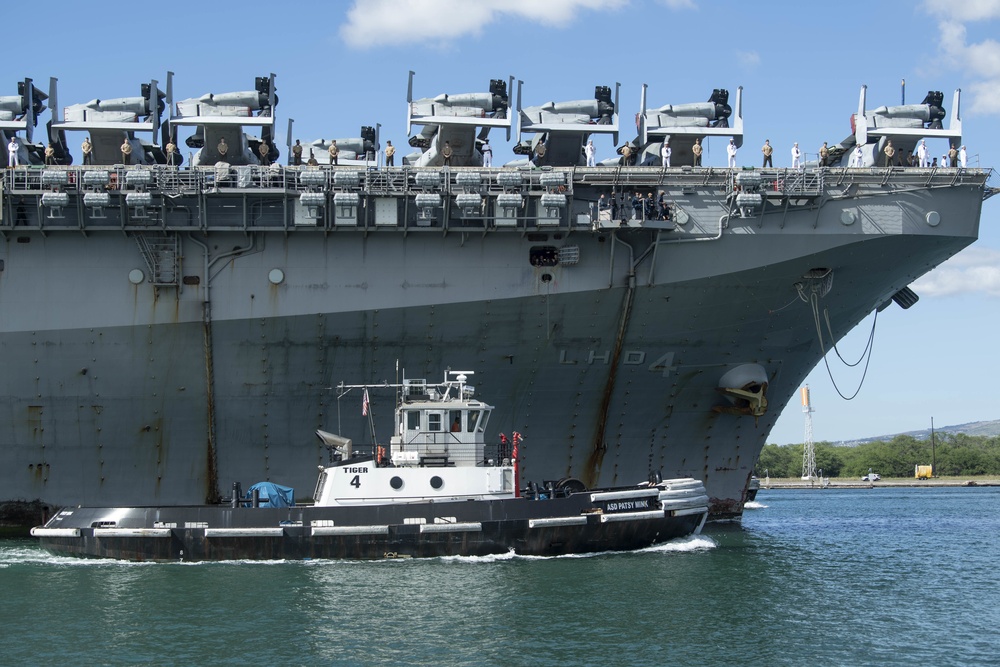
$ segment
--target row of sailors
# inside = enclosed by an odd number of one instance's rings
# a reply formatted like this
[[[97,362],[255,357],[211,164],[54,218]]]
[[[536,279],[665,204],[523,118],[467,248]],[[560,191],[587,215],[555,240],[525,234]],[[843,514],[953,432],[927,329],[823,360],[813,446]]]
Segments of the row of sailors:
[[[884,150],[884,166],[903,166],[938,167],[937,158],[931,159],[924,139],[913,155],[907,155],[893,147],[891,140],[887,140]],[[942,156],[941,166],[967,168],[967,152],[965,144],[958,149],[952,144],[948,152]],[[18,138],[14,135],[8,145],[8,167],[19,166],[18,152],[20,147]],[[629,142],[617,151],[622,155],[622,163],[627,166],[633,165],[637,153]],[[84,166],[93,164],[93,146],[88,136],[81,145]],[[803,155],[796,141],[791,150],[791,169],[803,168]],[[773,148],[768,139],[762,147],[763,161],[762,168],[773,167]],[[863,148],[858,144],[853,152],[848,167],[863,167]],[[122,164],[129,165],[132,152],[132,145],[127,138],[120,147]],[[828,166],[830,153],[828,142],[824,142],[818,152],[820,168]],[[297,139],[292,147],[293,165],[302,166],[303,147]],[[728,164],[729,168],[736,168],[737,147],[731,138],[727,148]],[[177,146],[171,139],[165,147],[168,165],[176,164]],[[492,167],[492,149],[486,139],[482,148],[483,167]],[[702,147],[698,138],[692,148],[692,166],[701,166]],[[328,150],[331,165],[339,165],[339,150],[336,140],[332,140]],[[663,168],[670,165],[671,149],[668,141],[662,144],[660,154]],[[593,142],[589,140],[584,149],[588,167],[596,166]],[[268,142],[261,142],[258,149],[262,165],[271,165],[268,156],[270,150]],[[395,149],[389,140],[384,153],[386,166],[393,166]],[[46,166],[55,164],[55,149],[50,142],[44,152]],[[216,148],[221,160],[225,161],[229,148],[226,139],[221,138]],[[537,166],[544,157],[544,144],[540,144],[531,164]],[[450,165],[451,147],[446,141],[443,153],[445,165]],[[311,148],[306,165],[319,166]]]
[[[884,156],[884,166],[908,166],[931,167],[944,166],[966,168],[968,159],[966,145],[961,145],[960,149],[956,149],[954,143],[950,145],[949,151],[941,157],[940,166],[936,157],[932,159],[925,140],[922,140],[915,153],[909,154],[901,150],[897,151],[892,145],[891,139],[887,141],[883,150]],[[855,160],[860,167],[861,157],[856,148]]]

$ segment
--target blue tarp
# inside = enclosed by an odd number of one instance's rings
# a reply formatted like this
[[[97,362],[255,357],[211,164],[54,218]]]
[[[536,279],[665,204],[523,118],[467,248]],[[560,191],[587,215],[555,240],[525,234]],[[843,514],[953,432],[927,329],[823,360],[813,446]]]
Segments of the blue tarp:
[[[295,502],[294,497],[294,488],[283,486],[269,482],[259,482],[250,487],[246,495],[247,500],[252,498],[252,493],[255,489],[259,491],[259,495],[260,507],[289,507],[294,506]]]

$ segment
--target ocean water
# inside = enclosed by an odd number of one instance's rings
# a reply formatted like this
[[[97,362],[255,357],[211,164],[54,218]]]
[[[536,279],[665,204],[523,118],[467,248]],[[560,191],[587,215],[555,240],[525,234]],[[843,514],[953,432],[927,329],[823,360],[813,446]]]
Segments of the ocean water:
[[[0,662],[5,665],[489,665],[1000,665],[1000,488],[914,489],[877,488],[848,490],[762,490],[739,524],[710,525],[702,535],[640,552],[546,559],[513,557],[365,562],[338,561],[178,564],[136,564],[56,558],[43,553],[31,540],[0,541]]]

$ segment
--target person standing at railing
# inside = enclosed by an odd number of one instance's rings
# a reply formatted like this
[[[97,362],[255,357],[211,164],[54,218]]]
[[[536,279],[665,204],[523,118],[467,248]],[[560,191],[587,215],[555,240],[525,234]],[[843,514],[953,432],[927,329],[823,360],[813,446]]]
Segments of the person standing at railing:
[[[8,152],[8,168],[13,168],[18,166],[19,162],[19,158],[18,154],[19,148],[19,142],[15,134],[11,139],[7,146]]]
[[[132,147],[127,136],[124,141],[120,148],[122,160],[122,164],[126,166],[130,165],[130,156],[132,152]]]
[[[92,156],[93,147],[89,137],[85,137],[85,138],[81,145],[81,149],[84,165],[93,165],[93,154]]]
[[[585,147],[584,150],[586,158],[586,167],[594,167],[596,163],[595,162],[595,156],[596,150],[593,144],[592,140],[588,140],[588,142]]]
[[[269,166],[270,162],[268,156],[269,150],[269,146],[266,141],[262,141],[259,145],[259,152],[262,166]]]
[[[858,168],[862,167],[863,163],[863,151],[861,145],[857,145],[853,153],[852,162],[851,166]]]
[[[893,157],[895,153],[895,149],[892,145],[891,140],[887,140],[886,145],[884,149],[885,161],[885,167],[891,167],[893,162]]]
[[[702,166],[702,157],[703,149],[700,138],[697,138],[692,148],[693,160],[693,166],[698,167]]]
[[[228,149],[228,145],[223,136],[219,142],[217,146],[217,150],[220,160],[221,161],[225,162],[227,157]]]
[[[926,168],[930,166],[930,161],[929,152],[926,146],[926,141],[922,139],[917,151],[918,160],[920,168]]]
[[[165,148],[166,152],[167,164],[169,166],[174,166],[176,158],[176,145],[171,138],[168,142]]]
[[[333,166],[339,166],[339,147],[338,147],[335,139],[331,139],[331,144],[328,151],[330,158],[330,164]]]
[[[736,168],[736,164],[737,148],[734,139],[731,138],[728,147],[727,146],[728,164],[729,168]]]
[[[53,166],[55,163],[55,151],[53,146],[51,142],[49,142],[46,147],[44,151],[44,160],[46,166]]]
[[[535,147],[534,162],[537,167],[541,167],[544,162],[545,156],[547,151],[547,147],[545,143],[540,141]],[[450,164],[450,158],[448,163]]]
[[[763,161],[762,168],[773,167],[773,161],[772,157],[773,151],[773,147],[769,144],[769,139],[765,139],[765,143],[762,147]]]
[[[962,145],[958,152],[959,167],[963,169],[967,167],[967,155],[966,146]]]
[[[622,161],[623,166],[630,166],[631,162],[632,150],[631,146],[627,141],[621,149]]]
[[[661,148],[662,167],[666,168],[670,166],[670,160],[672,151],[668,141],[664,141]]]
[[[295,166],[301,166],[302,162],[302,155],[303,149],[301,145],[300,140],[296,139],[296,142],[294,146],[292,146],[293,164]]]
[[[800,169],[802,165],[801,164],[801,152],[796,141],[793,146],[791,150],[792,169]]]
[[[387,140],[387,145],[385,149],[385,164],[388,168],[394,166],[394,159],[395,147],[392,145],[391,140]],[[484,149],[485,152],[485,146]]]
[[[819,167],[827,167],[829,163],[829,153],[828,142],[823,142],[822,146],[819,150]]]

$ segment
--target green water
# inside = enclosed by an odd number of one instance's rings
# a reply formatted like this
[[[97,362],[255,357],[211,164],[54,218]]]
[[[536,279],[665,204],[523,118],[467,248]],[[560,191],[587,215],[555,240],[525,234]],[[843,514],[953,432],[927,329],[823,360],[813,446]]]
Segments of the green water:
[[[0,661],[6,665],[237,665],[274,663],[284,665],[964,665],[1000,663],[1000,489],[761,490],[756,508],[748,509],[742,525],[709,526],[704,535],[636,553],[545,559],[515,557],[368,562],[322,561],[287,563],[132,564],[52,558],[27,540],[0,542]]]

